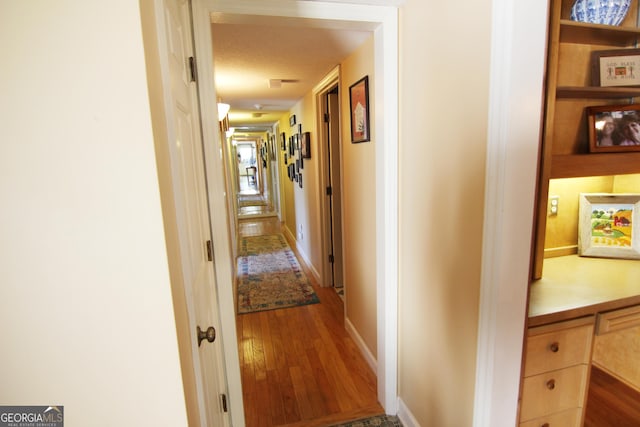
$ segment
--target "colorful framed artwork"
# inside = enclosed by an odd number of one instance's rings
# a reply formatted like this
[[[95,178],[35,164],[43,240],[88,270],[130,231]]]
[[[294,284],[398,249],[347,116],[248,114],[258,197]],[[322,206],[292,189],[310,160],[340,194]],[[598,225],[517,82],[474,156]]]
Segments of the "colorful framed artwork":
[[[349,87],[351,126],[351,143],[357,143],[370,141],[369,99],[368,76],[367,75]]]
[[[640,151],[640,104],[624,104],[622,105],[592,106],[586,108],[589,136],[589,152],[613,152]]]
[[[579,203],[579,221],[578,252],[579,256],[631,259],[640,259],[640,194],[585,193],[581,193]]]

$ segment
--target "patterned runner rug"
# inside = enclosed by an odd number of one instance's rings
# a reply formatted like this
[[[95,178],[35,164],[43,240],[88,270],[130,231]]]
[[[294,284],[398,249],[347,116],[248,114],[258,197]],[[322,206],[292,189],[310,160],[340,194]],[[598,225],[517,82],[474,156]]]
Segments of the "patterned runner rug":
[[[270,235],[245,237],[241,239],[238,261],[238,313],[241,314],[318,303],[319,300],[308,279],[302,270],[293,252],[282,234]]]
[[[239,195],[238,198],[240,207],[253,206],[266,206],[267,202],[262,195],[257,194],[255,195]]]

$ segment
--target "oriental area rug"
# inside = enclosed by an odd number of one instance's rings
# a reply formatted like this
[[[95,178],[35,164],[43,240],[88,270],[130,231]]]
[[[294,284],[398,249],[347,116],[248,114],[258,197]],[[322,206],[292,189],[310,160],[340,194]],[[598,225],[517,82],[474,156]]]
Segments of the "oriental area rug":
[[[240,242],[238,262],[238,314],[270,310],[319,303],[319,299],[301,268],[295,255],[282,234],[244,237]]]
[[[354,421],[342,424],[333,425],[330,427],[369,427],[373,426],[386,427],[402,427],[402,425],[398,418],[394,416],[381,415]]]

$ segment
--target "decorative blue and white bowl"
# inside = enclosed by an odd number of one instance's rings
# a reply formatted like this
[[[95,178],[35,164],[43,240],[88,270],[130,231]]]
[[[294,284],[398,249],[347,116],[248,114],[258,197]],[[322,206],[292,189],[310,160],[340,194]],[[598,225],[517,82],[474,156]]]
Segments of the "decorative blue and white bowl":
[[[630,6],[631,0],[576,0],[571,9],[571,20],[583,22],[609,25],[618,26],[624,19]]]

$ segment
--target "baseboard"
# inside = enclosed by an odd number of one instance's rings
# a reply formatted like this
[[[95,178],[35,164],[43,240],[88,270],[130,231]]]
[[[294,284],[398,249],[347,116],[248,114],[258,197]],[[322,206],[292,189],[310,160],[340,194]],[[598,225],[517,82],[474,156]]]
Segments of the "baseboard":
[[[404,427],[420,427],[420,425],[409,409],[406,405],[401,398],[398,398],[398,413],[397,415],[401,422]]]
[[[364,341],[348,318],[345,317],[345,328],[347,332],[351,337],[359,349],[361,353],[370,367],[374,373],[377,373],[377,361],[366,345]]]

